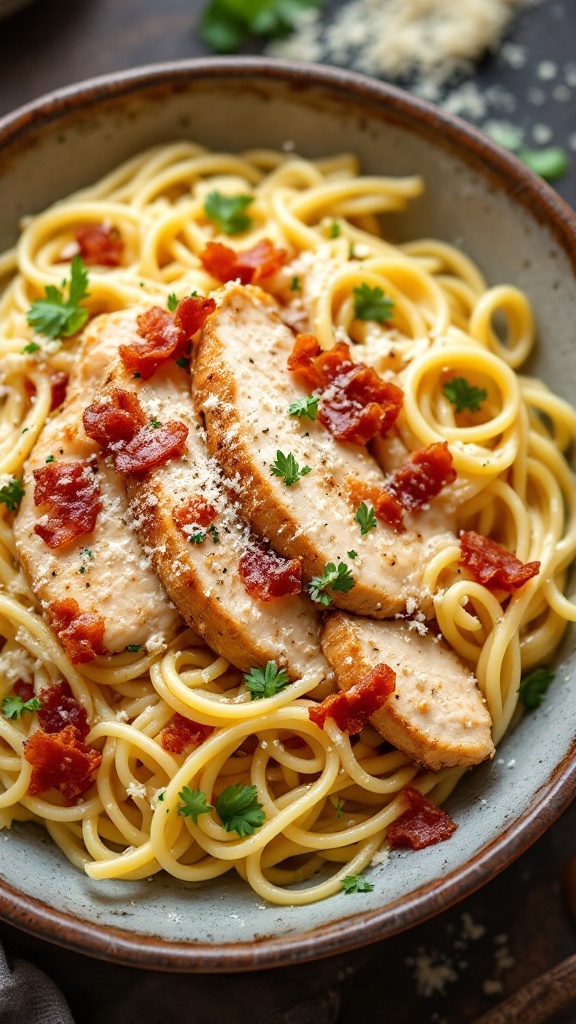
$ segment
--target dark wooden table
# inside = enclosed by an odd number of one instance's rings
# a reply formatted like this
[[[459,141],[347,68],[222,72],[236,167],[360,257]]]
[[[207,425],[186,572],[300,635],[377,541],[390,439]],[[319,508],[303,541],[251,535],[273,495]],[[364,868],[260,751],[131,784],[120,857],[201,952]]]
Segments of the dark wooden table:
[[[537,844],[495,880],[467,900],[433,920],[348,959],[351,974],[342,980],[341,1024],[467,1024],[534,977],[576,950],[576,927],[569,914],[561,877],[576,848],[576,808],[574,804]],[[0,115],[48,91],[93,75],[155,62],[207,54],[195,32],[203,2],[197,0],[38,0],[0,25]],[[484,127],[491,121],[509,121],[522,127],[529,146],[547,138],[571,151],[573,167],[555,186],[566,201],[576,208],[576,3],[572,0],[548,0],[542,5],[525,11],[514,24],[510,40],[528,58],[522,68],[516,68],[494,56],[482,62],[473,83],[489,101],[485,111],[462,108],[466,94],[456,91],[462,113]],[[8,949],[41,965],[63,989],[79,1022],[84,1020],[83,1008],[88,991],[96,990],[105,974],[107,985],[131,985],[137,972],[122,968],[110,969],[40,942],[4,925],[0,934]],[[576,1003],[570,1014],[554,1018],[554,1024],[576,1024]],[[170,987],[160,981],[157,994],[159,1008],[169,997]],[[222,979],[215,987],[221,998],[233,980]],[[437,985],[430,995],[422,994],[426,963],[429,967],[427,991]],[[261,52],[253,45],[247,52]]]

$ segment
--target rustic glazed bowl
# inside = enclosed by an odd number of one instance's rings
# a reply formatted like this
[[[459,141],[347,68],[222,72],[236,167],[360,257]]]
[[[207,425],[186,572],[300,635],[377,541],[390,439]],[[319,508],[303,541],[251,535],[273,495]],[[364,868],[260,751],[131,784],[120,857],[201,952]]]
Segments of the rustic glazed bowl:
[[[130,155],[151,144],[185,137],[218,149],[235,150],[260,146],[293,148],[311,158],[349,149],[359,155],[365,173],[424,174],[427,193],[392,221],[399,239],[430,235],[456,243],[477,261],[491,282],[513,282],[529,294],[537,316],[539,344],[532,368],[563,396],[573,400],[576,371],[576,218],[551,190],[512,157],[469,126],[396,89],[340,70],[251,59],[189,61],[116,74],[55,93],[0,121],[0,250],[16,241],[18,217],[38,210],[102,175]],[[574,639],[572,634],[559,652],[556,679],[542,708],[527,716],[500,746],[494,761],[468,773],[447,806],[460,825],[450,841],[414,854],[396,855],[369,873],[375,890],[356,899],[341,895],[312,906],[285,908],[266,906],[237,877],[227,876],[196,888],[159,874],[147,882],[94,882],[72,867],[36,825],[18,825],[0,837],[0,917],[38,936],[94,956],[143,967],[193,971],[227,971],[295,963],[361,946],[408,928],[463,898],[504,868],[544,832],[570,802],[576,789],[576,692]]]

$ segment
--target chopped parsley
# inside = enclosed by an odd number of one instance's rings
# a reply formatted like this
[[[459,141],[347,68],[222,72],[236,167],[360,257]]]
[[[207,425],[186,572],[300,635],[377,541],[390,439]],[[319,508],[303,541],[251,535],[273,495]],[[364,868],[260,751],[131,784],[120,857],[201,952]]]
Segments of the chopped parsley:
[[[2,704],[2,712],[5,717],[9,719],[17,719],[25,712],[31,712],[39,710],[42,706],[41,702],[37,697],[33,697],[26,701],[14,694],[4,697]]]
[[[242,837],[251,834],[265,822],[265,813],[262,809],[263,805],[257,801],[257,789],[255,785],[248,786],[237,783],[229,786],[221,792],[216,802],[216,810],[226,831],[236,831]]]
[[[50,454],[50,455],[46,457],[45,462],[47,464],[54,462],[55,458],[53,454]]]
[[[9,511],[15,511],[19,506],[25,492],[22,485],[22,480],[14,477],[8,484],[0,488],[0,503],[4,503]]]
[[[320,398],[314,395],[308,395],[300,398],[294,401],[289,407],[288,411],[290,416],[306,417],[312,420],[316,420],[317,416],[318,406]]]
[[[167,298],[167,307],[170,313],[176,310],[179,301],[177,295],[174,293],[170,293]]]
[[[318,9],[322,4],[322,0],[210,0],[200,20],[199,33],[203,41],[216,53],[231,53],[237,51],[248,34],[259,35],[270,38],[278,38],[288,35],[294,29],[297,19],[304,11]]]
[[[377,526],[375,511],[373,507],[369,506],[364,502],[362,502],[356,512],[355,520],[359,523],[362,535],[366,535],[369,531]]]
[[[261,699],[274,696],[291,682],[285,669],[279,667],[275,661],[269,661],[264,669],[256,667],[250,669],[249,673],[244,675],[244,681],[251,694],[251,700]]]
[[[175,361],[176,365],[189,371],[189,358],[185,356],[182,356]]]
[[[374,889],[374,885],[363,878],[362,875],[350,875],[342,879],[342,887],[345,893],[346,894],[365,893],[370,892]]]
[[[328,563],[321,576],[314,577],[310,582],[308,590],[313,601],[327,608],[331,603],[331,599],[326,590],[339,591],[347,594],[355,585],[351,572],[345,562],[339,562],[337,567],[334,563]]]
[[[337,818],[340,819],[342,815],[344,807],[344,802],[340,798],[336,796],[331,796],[330,801],[335,810]]]
[[[149,422],[148,426],[155,429],[160,427],[161,425],[160,421],[154,418],[152,418]]]
[[[380,286],[371,287],[365,283],[354,289],[354,307],[356,319],[383,323],[391,319],[393,315],[394,305],[393,299],[386,298]]]
[[[442,389],[443,393],[455,407],[455,413],[461,413],[467,410],[474,412],[478,412],[482,402],[486,400],[488,394],[487,390],[470,385],[468,381],[462,377],[456,377],[444,384]]]
[[[546,667],[541,667],[528,674],[521,680],[519,690],[519,698],[524,705],[529,710],[533,710],[541,706],[546,693],[554,678],[554,674]]]
[[[517,151],[517,155],[528,167],[547,181],[554,181],[564,176],[570,168],[570,162],[564,148],[553,146],[540,150],[533,150],[522,147]]]
[[[213,543],[215,544],[219,543],[220,538],[219,533],[215,525],[211,524],[208,528],[208,532],[211,536]]]
[[[340,224],[336,221],[332,221],[329,228],[329,238],[333,239],[339,237],[341,234],[341,229]]]
[[[78,570],[80,574],[84,574],[86,572],[86,568],[83,564]]]
[[[348,557],[352,560],[356,559],[357,555],[357,551],[351,550],[347,552]]]
[[[72,336],[82,328],[88,318],[88,310],[79,304],[88,296],[88,275],[86,265],[80,256],[75,256],[72,261],[68,291],[68,298],[64,297],[64,289],[68,283],[65,278],[60,289],[53,285],[46,286],[44,298],[34,301],[29,308],[27,315],[28,324],[35,330],[53,340]]]
[[[40,345],[33,341],[26,344],[26,345],[22,350],[22,354],[30,354],[34,353],[40,349]]]
[[[183,802],[178,809],[178,814],[184,817],[191,817],[194,823],[197,824],[198,818],[201,814],[208,813],[214,808],[206,803],[206,797],[203,791],[190,789],[186,785],[179,794],[179,796]]]
[[[188,538],[189,542],[195,544],[199,544],[203,543],[206,538],[206,534],[203,530],[193,533],[189,534]]]
[[[143,644],[130,644],[125,647],[125,651],[131,653],[139,653],[142,648]]]
[[[294,276],[291,281],[290,290],[295,291],[301,290],[301,282],[299,276]]]
[[[300,478],[311,472],[311,468],[307,466],[300,468],[294,457],[290,452],[286,456],[279,450],[277,450],[276,460],[271,466],[270,474],[283,478],[286,486],[290,486],[297,482]]]
[[[254,197],[247,195],[240,195],[230,196],[214,191],[209,194],[204,205],[204,212],[207,218],[217,225],[223,233],[230,236],[239,234],[249,229],[253,221],[244,211],[254,202]]]

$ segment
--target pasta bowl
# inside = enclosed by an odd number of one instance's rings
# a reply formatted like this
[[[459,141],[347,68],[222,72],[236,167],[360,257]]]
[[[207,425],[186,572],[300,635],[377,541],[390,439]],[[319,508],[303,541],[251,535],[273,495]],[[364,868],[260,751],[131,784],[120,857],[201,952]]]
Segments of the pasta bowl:
[[[245,58],[183,62],[116,74],[54,93],[0,121],[2,208],[0,214],[0,251],[16,242],[19,218],[31,215],[91,184],[146,148],[188,139],[211,150],[233,152],[272,150],[319,160],[344,150],[356,154],[365,175],[423,176],[424,193],[386,219],[386,237],[399,242],[431,237],[458,247],[480,268],[490,284],[509,283],[529,296],[537,321],[537,344],[527,369],[569,402],[576,365],[572,315],[576,304],[576,218],[551,190],[512,157],[470,127],[399,90],[339,70]],[[465,773],[445,805],[459,827],[450,840],[416,851],[377,856],[363,875],[372,887],[358,893],[341,892],[307,905],[288,897],[284,906],[268,903],[231,872],[197,885],[162,873],[137,878],[96,880],[71,864],[35,822],[18,821],[2,833],[0,868],[0,913],[3,919],[48,940],[94,956],[136,966],[177,971],[228,971],[277,966],[327,956],[388,937],[445,909],[492,878],[540,836],[571,802],[576,782],[574,639],[568,630],[554,655],[555,679],[542,706],[521,718],[500,741],[494,758]]]

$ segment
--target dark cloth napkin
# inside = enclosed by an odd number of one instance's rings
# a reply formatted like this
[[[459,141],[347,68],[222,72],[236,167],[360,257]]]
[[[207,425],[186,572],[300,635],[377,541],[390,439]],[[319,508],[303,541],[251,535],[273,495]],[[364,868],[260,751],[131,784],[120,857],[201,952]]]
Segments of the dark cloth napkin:
[[[30,938],[9,928],[4,936],[5,947],[0,946],[0,1024],[231,1024],[331,1024],[335,1024],[339,1013],[341,983],[363,965],[367,958],[366,950],[318,962],[274,970],[222,975],[169,974],[118,966],[93,960]]]

